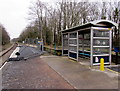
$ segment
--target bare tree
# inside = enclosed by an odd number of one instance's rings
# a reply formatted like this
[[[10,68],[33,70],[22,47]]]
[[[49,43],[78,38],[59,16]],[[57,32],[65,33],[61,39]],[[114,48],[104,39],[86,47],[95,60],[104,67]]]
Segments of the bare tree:
[[[41,37],[41,39],[43,39],[45,44],[50,44],[56,43],[57,45],[61,45],[61,30],[64,30],[68,28],[83,24],[94,20],[103,19],[108,19],[113,21],[118,22],[119,18],[118,16],[119,12],[118,6],[120,6],[117,1],[116,3],[110,2],[101,2],[103,3],[97,2],[90,2],[87,0],[82,1],[84,2],[79,2],[74,0],[68,1],[70,0],[66,0],[59,2],[55,2],[55,4],[53,5],[48,4],[50,3],[44,3],[39,0],[35,1],[37,2],[32,3],[32,7],[31,5],[29,9],[30,20],[32,20],[33,26],[30,23],[31,28],[25,29],[25,31],[29,29],[30,30],[26,32],[28,32],[32,31],[34,33],[35,30],[39,30],[36,32],[40,34],[35,37]]]
[[[35,18],[38,22],[38,31],[39,29],[41,36],[40,34],[41,38],[42,39],[43,39],[42,35],[42,31],[43,17],[44,7],[45,7],[44,3],[43,3],[39,0],[36,1],[38,2],[32,3],[32,5],[33,6],[29,7],[30,12],[29,10],[29,15]]]

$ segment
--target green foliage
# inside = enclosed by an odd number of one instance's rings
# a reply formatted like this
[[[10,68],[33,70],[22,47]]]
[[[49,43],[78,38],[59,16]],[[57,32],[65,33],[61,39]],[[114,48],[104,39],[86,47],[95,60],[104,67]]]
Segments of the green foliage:
[[[60,56],[62,55],[62,52],[57,52],[57,55]]]
[[[36,26],[32,26],[32,28],[30,24],[26,29],[25,27],[25,30],[20,34],[19,38],[19,42],[25,41],[28,37],[29,38],[36,39],[38,37],[39,39],[39,32]]]
[[[46,42],[49,46],[52,42],[52,32],[48,30],[45,32],[47,32],[46,35]]]

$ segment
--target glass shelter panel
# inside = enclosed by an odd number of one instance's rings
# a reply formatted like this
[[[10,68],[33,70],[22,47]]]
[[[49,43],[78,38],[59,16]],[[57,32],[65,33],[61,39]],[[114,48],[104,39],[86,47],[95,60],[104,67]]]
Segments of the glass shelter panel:
[[[63,34],[63,55],[68,55],[68,34]]]
[[[90,40],[88,39],[89,40],[86,39],[83,41],[85,47],[86,46],[90,46]]]
[[[63,49],[68,49],[68,34],[64,34],[63,37]]]
[[[68,49],[68,40],[64,40],[63,44],[63,48],[66,49]]]
[[[92,54],[92,60],[93,64],[100,64],[100,59],[103,58],[104,58],[104,62],[108,64],[110,63],[110,58],[111,54],[110,53],[111,50],[110,47],[111,49],[110,45],[111,47],[110,42],[111,38],[110,37],[110,30],[109,30],[106,28],[102,29],[104,28],[98,28],[100,29],[96,28],[98,29],[93,28],[93,37],[92,42],[93,40],[92,44],[93,42],[92,46],[93,44],[92,52],[93,56]]]
[[[73,52],[77,52],[77,46],[69,46],[69,50]]]
[[[79,34],[78,37],[79,42],[79,46],[83,47],[82,46],[84,41],[83,38],[83,34]]]
[[[63,39],[68,39],[68,34],[64,34],[63,37]]]
[[[81,51],[82,53],[83,49],[83,42],[84,42],[83,38],[83,34],[79,34],[78,37],[79,42],[78,40],[79,44],[79,51]]]
[[[99,31],[101,30],[95,30],[93,34],[94,37],[109,37],[109,31],[103,31],[105,30]]]
[[[83,48],[84,52],[86,51],[90,51],[90,44],[87,44],[91,42],[88,41],[88,42],[84,42]]]
[[[93,45],[98,46],[109,46],[109,39],[94,39],[93,41]]]
[[[86,30],[88,31],[85,30],[83,31],[79,31],[78,39],[79,43],[79,57],[85,57],[90,58],[90,30]]]
[[[69,44],[77,45],[77,40],[75,39],[69,39]]]
[[[77,32],[73,32],[75,33],[69,33],[69,57],[74,59],[77,60]]]
[[[102,47],[104,48],[98,47],[94,47],[93,50],[93,55],[98,55],[109,54],[109,48],[108,48],[104,47],[106,48]]]
[[[70,38],[77,38],[77,33],[70,33]]]

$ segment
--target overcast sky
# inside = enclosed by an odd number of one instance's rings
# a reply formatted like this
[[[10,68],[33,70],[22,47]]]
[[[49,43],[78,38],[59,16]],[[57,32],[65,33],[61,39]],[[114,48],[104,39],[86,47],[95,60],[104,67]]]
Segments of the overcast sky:
[[[31,2],[37,1],[35,0],[0,0],[0,23],[5,27],[11,38],[15,38],[18,37],[23,30],[26,26],[28,23],[28,19],[27,21],[28,15],[28,7],[30,6]],[[46,2],[46,1],[48,2],[52,2],[49,0],[44,1],[46,0],[44,0],[40,0]],[[53,1],[55,0],[51,0]]]
[[[28,7],[30,6],[31,2],[35,2],[37,0],[0,0],[0,23],[5,27],[11,38],[14,38],[19,37],[20,33],[21,33],[28,23],[28,19],[27,21],[28,15]],[[40,0],[43,2],[48,2],[52,3],[55,2],[56,0]],[[57,1],[61,1],[62,0],[58,0]],[[97,0],[93,0],[91,1],[95,1]]]

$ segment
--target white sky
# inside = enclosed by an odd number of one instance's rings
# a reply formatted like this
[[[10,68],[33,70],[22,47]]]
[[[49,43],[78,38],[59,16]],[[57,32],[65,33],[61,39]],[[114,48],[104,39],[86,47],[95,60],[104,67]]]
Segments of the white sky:
[[[20,33],[21,33],[28,23],[28,19],[27,21],[28,15],[28,9],[29,11],[28,7],[30,6],[31,2],[37,1],[35,0],[0,0],[0,23],[3,24],[4,28],[5,27],[11,38],[14,38],[19,37]],[[54,2],[57,0],[40,0],[43,2]],[[60,1],[62,0],[58,0],[56,1]],[[91,1],[95,1],[97,0],[93,0]]]
[[[28,8],[30,3],[28,3],[32,0],[0,0],[0,23],[3,24],[4,28],[5,27],[11,38],[18,37],[22,30],[24,29],[27,24],[27,19],[26,19],[28,15],[27,16],[28,10]]]
[[[27,21],[28,15],[28,9],[29,11],[28,7],[32,4],[30,3],[36,1],[37,0],[0,0],[0,23],[5,27],[11,38],[14,38],[19,37],[20,33],[21,33],[28,23],[28,19]],[[44,0],[42,0],[40,1],[47,2],[45,1],[50,2],[50,0],[46,0],[46,1]],[[55,0],[51,0],[53,1]]]

